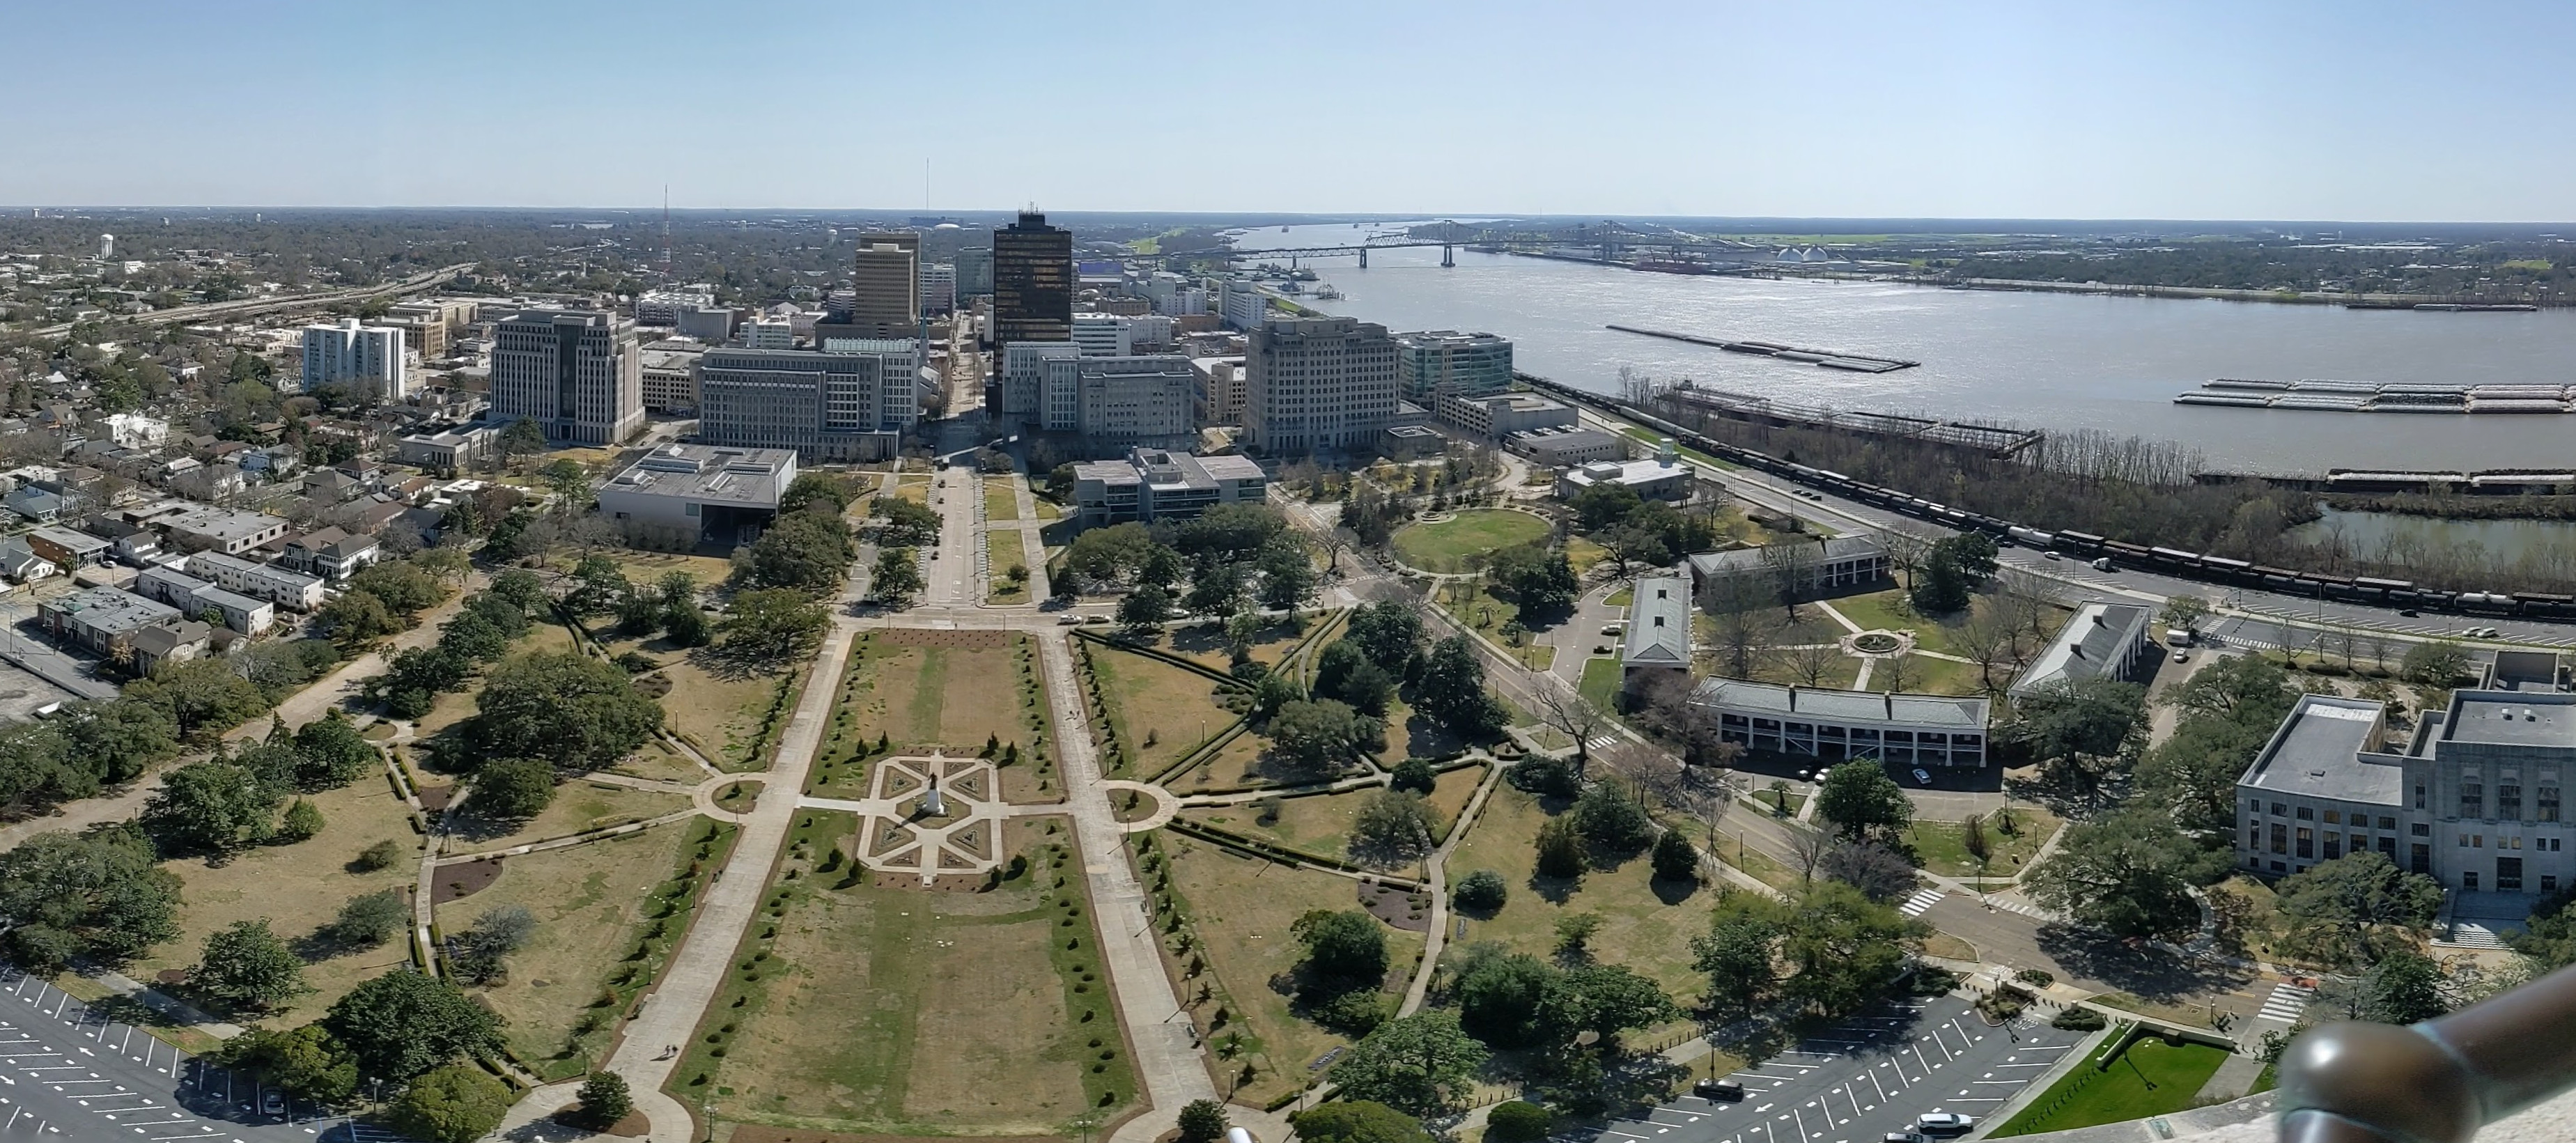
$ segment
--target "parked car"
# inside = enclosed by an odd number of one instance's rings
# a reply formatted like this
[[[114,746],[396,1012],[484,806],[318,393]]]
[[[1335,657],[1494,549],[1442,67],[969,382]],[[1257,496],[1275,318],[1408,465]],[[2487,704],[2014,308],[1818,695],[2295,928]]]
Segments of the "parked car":
[[[264,1092],[261,1101],[261,1114],[273,1116],[283,1116],[286,1112],[286,1101],[282,1092],[273,1088]]]
[[[2059,552],[2051,550],[2043,552],[2043,558],[2050,561],[2061,561],[2063,557]]]
[[[1909,1131],[1886,1132],[1883,1137],[1882,1143],[1931,1143],[1930,1137],[1919,1132]]]
[[[1927,770],[1922,768],[1914,768],[1911,772],[1912,777],[1916,780],[1918,784],[1928,788],[1931,783],[1931,776]]]
[[[1729,1080],[1711,1079],[1704,1079],[1696,1082],[1693,1087],[1693,1094],[1702,1098],[1712,1100],[1739,1101],[1744,1098],[1745,1090],[1741,1083]]]
[[[1975,1121],[1972,1117],[1961,1114],[1936,1111],[1919,1115],[1917,1119],[1917,1130],[1928,1133],[1958,1133],[1967,1131],[1974,1126]]]
[[[2188,650],[2177,648],[2172,653],[2172,661],[2176,663],[2183,663],[2188,661],[2189,655]]]

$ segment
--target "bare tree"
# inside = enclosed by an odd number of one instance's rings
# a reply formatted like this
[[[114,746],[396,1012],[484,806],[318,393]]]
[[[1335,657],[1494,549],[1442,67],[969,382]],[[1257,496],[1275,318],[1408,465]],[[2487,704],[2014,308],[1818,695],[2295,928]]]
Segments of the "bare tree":
[[[1818,554],[1816,546],[1803,537],[1777,540],[1761,549],[1764,565],[1772,580],[1787,621],[1793,623],[1798,619],[1797,603],[1808,590],[1814,577]]]
[[[2011,629],[2023,633],[2034,645],[2052,637],[2051,624],[2055,617],[2059,586],[2047,578],[2020,568],[2001,567],[1994,578],[2003,593],[1994,602],[2011,620]]]
[[[1727,745],[1721,737],[1718,715],[1693,701],[1695,682],[1684,672],[1669,672],[1649,682],[1640,697],[1636,718],[1644,728],[1676,746],[1685,760],[1706,765],[1718,759]]]
[[[1793,678],[1802,685],[1819,688],[1835,672],[1844,657],[1838,646],[1833,644],[1802,644],[1788,647],[1781,652],[1780,659]]]
[[[1997,693],[2001,689],[1995,678],[1996,668],[2015,665],[2019,649],[2014,622],[2010,617],[1998,616],[1990,611],[1974,615],[1956,634],[1955,640],[1967,657],[1979,667],[1981,687],[1989,693]]]
[[[1923,569],[1929,556],[1931,545],[1929,540],[1899,526],[1891,525],[1880,528],[1878,539],[1888,552],[1890,566],[1904,574],[1904,588],[1910,593],[1914,586],[1916,575]]]
[[[1829,831],[1811,829],[1792,822],[1783,822],[1783,828],[1788,837],[1789,855],[1803,882],[1811,880],[1826,856],[1837,846]]]
[[[1719,577],[1712,583],[1708,603],[1715,620],[1719,672],[1729,678],[1751,679],[1759,658],[1776,640],[1780,624],[1768,608],[1773,596],[1768,583],[1760,576],[1739,574]]]
[[[1877,660],[1873,675],[1873,682],[1884,681],[1883,690],[1897,692],[1905,690],[1908,674],[1910,654],[1900,651]]]
[[[1540,672],[1524,671],[1527,691],[1536,697],[1542,720],[1574,740],[1579,768],[1588,768],[1591,760],[1589,743],[1608,726],[1608,716],[1579,694],[1573,693],[1557,679],[1540,677]]]

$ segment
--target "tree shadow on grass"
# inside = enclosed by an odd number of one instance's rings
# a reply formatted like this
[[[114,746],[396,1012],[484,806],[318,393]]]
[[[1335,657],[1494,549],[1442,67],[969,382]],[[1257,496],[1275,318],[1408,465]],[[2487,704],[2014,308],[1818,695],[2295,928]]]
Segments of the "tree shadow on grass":
[[[1563,905],[1582,887],[1582,877],[1551,877],[1533,873],[1527,883],[1527,887],[1538,896],[1552,904]]]
[[[713,644],[691,649],[686,657],[690,663],[718,681],[735,682],[779,675],[812,651],[811,645],[801,645],[792,653],[777,656],[749,653],[739,649],[729,649]]]
[[[1679,905],[1694,896],[1701,887],[1697,879],[1671,879],[1656,877],[1650,879],[1649,888],[1661,903],[1667,906]]]
[[[2143,943],[2134,945],[2102,933],[2052,922],[2037,929],[2036,944],[2073,978],[2104,983],[2156,1004],[2184,1004],[2197,995],[2237,988],[2253,980],[2251,971],[2213,962],[2189,961]]]

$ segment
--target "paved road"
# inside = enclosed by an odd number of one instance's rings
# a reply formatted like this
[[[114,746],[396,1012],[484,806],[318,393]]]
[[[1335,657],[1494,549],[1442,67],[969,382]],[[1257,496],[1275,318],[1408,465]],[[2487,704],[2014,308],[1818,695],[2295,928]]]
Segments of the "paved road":
[[[326,1143],[380,1143],[397,1137],[300,1103],[286,1103],[283,1114],[261,1115],[264,1093],[255,1080],[194,1059],[141,1030],[110,1019],[38,979],[12,968],[0,968],[0,1143],[56,1139],[132,1143]]]
[[[1719,1102],[1686,1095],[1639,1118],[1615,1120],[1594,1137],[1594,1143],[1876,1143],[1887,1132],[1911,1129],[1918,1114],[1943,1110],[1982,1119],[2055,1066],[2086,1034],[2061,1031],[2024,1018],[2009,1028],[1988,1028],[1974,1014],[1968,1001],[1944,997],[1922,1002],[1883,1005],[1822,1030],[1762,1064],[1730,1075],[1747,1089],[1742,1102]]]

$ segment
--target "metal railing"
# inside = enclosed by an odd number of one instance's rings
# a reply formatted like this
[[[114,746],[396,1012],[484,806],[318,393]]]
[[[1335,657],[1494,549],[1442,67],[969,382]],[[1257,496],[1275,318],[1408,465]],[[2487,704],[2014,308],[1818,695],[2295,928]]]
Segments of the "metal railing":
[[[2280,1138],[2284,1143],[2467,1143],[2485,1126],[2576,1086],[2576,968],[2569,967],[2453,1014],[2407,1027],[2365,1023],[2335,1023],[2316,1028],[2293,1042],[2279,1060]]]

